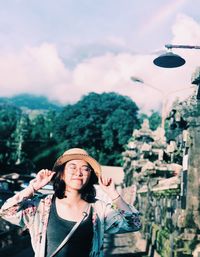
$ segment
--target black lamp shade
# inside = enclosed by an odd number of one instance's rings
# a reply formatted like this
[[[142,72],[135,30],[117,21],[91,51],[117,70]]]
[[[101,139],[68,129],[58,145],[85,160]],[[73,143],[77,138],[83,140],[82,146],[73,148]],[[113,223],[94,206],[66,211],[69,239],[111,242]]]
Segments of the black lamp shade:
[[[161,55],[155,59],[154,59],[153,63],[158,66],[160,67],[167,68],[174,68],[179,67],[185,64],[185,60],[181,57],[178,55],[171,52],[167,52],[169,53],[166,53],[162,55]]]

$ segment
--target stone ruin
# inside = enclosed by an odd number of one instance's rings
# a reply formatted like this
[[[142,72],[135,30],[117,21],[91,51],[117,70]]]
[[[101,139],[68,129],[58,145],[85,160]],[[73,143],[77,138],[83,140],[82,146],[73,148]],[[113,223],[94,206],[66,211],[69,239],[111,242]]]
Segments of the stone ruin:
[[[134,185],[137,189],[137,193],[136,204],[142,214],[143,226],[142,234],[146,241],[146,252],[148,256],[175,257],[193,256],[200,257],[200,192],[199,188],[200,182],[200,117],[199,86],[196,93],[183,102],[175,102],[165,122],[165,132],[161,127],[154,131],[149,128],[148,120],[144,120],[142,127],[138,130],[134,130],[132,136],[126,146],[126,150],[123,154],[125,178],[124,183],[126,187],[130,187]],[[199,85],[200,81],[194,77],[192,83]]]

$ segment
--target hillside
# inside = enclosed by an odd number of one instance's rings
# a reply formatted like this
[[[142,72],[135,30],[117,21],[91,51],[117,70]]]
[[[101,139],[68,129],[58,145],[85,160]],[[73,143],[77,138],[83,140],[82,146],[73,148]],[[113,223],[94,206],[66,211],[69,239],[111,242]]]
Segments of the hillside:
[[[5,104],[3,103],[14,105],[20,108],[26,108],[32,110],[57,110],[61,108],[62,106],[57,103],[51,102],[45,97],[43,96],[37,96],[29,94],[21,94],[11,97],[0,97],[0,104]]]

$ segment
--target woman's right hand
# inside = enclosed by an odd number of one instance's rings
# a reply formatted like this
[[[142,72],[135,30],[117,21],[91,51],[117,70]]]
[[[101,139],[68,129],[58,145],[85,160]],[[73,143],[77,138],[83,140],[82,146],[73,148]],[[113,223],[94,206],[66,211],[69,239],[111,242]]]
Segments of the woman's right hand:
[[[39,171],[34,179],[30,181],[30,183],[34,189],[36,191],[40,189],[46,185],[50,182],[52,178],[55,173],[55,172],[52,171],[47,169],[43,169]]]

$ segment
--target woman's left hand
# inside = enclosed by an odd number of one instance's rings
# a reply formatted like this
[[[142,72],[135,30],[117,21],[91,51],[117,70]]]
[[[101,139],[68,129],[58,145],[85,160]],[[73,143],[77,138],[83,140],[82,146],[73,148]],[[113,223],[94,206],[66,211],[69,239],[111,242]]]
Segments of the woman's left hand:
[[[113,182],[112,178],[104,177],[106,176],[101,175],[99,178],[99,184],[101,188],[104,192],[108,194],[108,195],[111,199],[115,199],[118,195],[119,197],[119,193],[116,191],[114,182]]]

